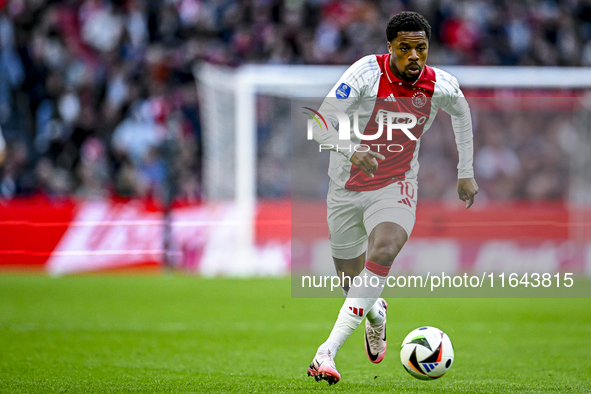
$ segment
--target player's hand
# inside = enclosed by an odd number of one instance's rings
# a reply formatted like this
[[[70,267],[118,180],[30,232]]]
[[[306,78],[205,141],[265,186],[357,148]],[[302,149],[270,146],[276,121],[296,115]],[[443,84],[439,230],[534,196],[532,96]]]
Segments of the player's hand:
[[[458,193],[459,197],[462,201],[467,202],[466,209],[470,208],[474,202],[474,196],[479,192],[479,188],[474,178],[468,178],[464,179],[458,179],[457,188]]]
[[[371,171],[376,171],[378,167],[378,160],[383,160],[386,158],[384,156],[376,152],[370,150],[366,152],[361,152],[357,151],[352,155],[350,159],[351,163],[360,169],[368,176],[372,178],[374,177]]]

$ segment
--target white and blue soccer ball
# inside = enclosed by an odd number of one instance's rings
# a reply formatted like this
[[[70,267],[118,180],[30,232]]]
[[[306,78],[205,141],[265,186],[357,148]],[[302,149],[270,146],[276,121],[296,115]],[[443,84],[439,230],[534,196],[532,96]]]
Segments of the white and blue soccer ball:
[[[410,332],[404,339],[401,346],[400,356],[402,364],[408,373],[417,379],[426,380],[431,380],[436,379],[442,376],[449,370],[453,363],[454,357],[454,353],[453,346],[450,339],[447,334],[435,327],[425,326],[416,329]]]

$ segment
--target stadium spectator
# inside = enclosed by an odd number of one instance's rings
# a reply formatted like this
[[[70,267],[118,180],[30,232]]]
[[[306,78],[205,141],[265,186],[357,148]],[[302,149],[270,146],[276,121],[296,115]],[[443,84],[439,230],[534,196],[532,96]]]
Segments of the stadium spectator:
[[[200,129],[195,88],[191,70],[194,63],[203,61],[232,66],[248,63],[293,64],[350,64],[365,54],[381,52],[384,45],[381,28],[390,16],[405,9],[417,10],[427,16],[433,26],[430,53],[431,64],[590,66],[591,62],[591,6],[588,2],[551,0],[542,2],[409,0],[308,0],[300,2],[245,0],[173,0],[169,1],[105,0],[34,1],[14,0],[0,3],[0,121],[7,143],[6,161],[0,170],[4,198],[44,191],[48,194],[145,195],[136,175],[153,157],[130,150],[131,157],[124,157],[115,141],[136,107],[151,103],[146,117],[163,126],[172,115],[180,117],[184,150],[200,155]],[[200,161],[199,157],[182,163],[179,189],[190,199],[198,198],[200,191]],[[532,182],[528,188],[508,193],[511,198],[534,196],[565,196],[555,189],[561,182],[550,182],[552,191],[541,192],[541,182]],[[269,152],[262,160],[267,163],[276,162],[273,146],[285,146],[287,142],[275,137],[265,139],[270,146],[262,146],[260,152]],[[104,149],[104,160],[87,160],[81,150],[97,145],[97,140]],[[517,146],[503,146],[507,158],[527,153]],[[548,168],[535,170],[548,175],[563,169],[554,159]],[[484,129],[475,135],[477,147],[487,148],[489,142],[481,139],[488,133]],[[260,192],[266,195],[288,193],[289,185]],[[439,160],[453,161],[448,148],[438,153]],[[48,183],[45,177],[60,174],[58,185]],[[101,174],[98,184],[90,185],[89,174]],[[516,164],[504,163],[513,169],[501,173],[510,178]],[[276,173],[267,180],[269,184],[282,176]],[[492,147],[479,155],[484,160]],[[170,108],[159,107],[157,103],[171,104]],[[489,193],[485,183],[482,193]]]

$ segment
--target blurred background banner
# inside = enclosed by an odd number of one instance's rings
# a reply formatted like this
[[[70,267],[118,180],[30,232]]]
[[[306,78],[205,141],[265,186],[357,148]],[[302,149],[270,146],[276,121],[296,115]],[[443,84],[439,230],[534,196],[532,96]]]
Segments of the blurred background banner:
[[[475,206],[466,212],[455,195],[455,148],[449,119],[443,112],[422,141],[419,178],[420,196],[417,224],[410,242],[397,261],[396,270],[422,270],[437,256],[458,271],[482,267],[527,267],[539,263],[551,270],[590,274],[591,132],[588,98],[591,88],[591,7],[587,2],[391,1],[89,1],[0,1],[0,267],[41,269],[54,274],[134,267],[143,270],[166,266],[206,275],[288,275],[292,270],[333,273],[324,224],[327,159],[299,157],[291,121],[293,103],[303,97],[323,98],[348,66],[364,55],[386,52],[384,29],[390,16],[407,8],[423,13],[433,26],[428,62],[456,76],[473,109],[476,178],[481,188]],[[318,225],[302,238],[292,237],[292,220],[310,218]],[[304,193],[296,178],[303,175],[315,180],[314,188]],[[307,173],[293,172],[302,163],[315,165]]]
[[[58,275],[96,271],[128,269],[151,271],[162,266],[164,254],[169,253],[168,260],[172,268],[208,276],[223,275],[285,275],[289,270],[290,259],[289,238],[289,222],[285,218],[285,212],[289,212],[289,202],[261,202],[254,224],[255,236],[251,260],[241,258],[236,249],[227,246],[236,244],[239,226],[235,205],[231,203],[213,203],[198,205],[175,206],[172,210],[172,244],[169,251],[164,249],[163,243],[165,223],[161,206],[139,200],[117,201],[104,199],[92,201],[62,201],[58,203],[37,198],[33,199],[18,199],[3,204],[0,208],[1,227],[0,232],[0,270],[44,270],[53,275]]]

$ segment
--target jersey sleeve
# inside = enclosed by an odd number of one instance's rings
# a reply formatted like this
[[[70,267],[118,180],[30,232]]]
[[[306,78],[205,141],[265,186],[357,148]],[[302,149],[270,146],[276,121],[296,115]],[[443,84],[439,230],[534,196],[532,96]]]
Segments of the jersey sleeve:
[[[331,150],[341,153],[349,159],[355,151],[351,150],[336,150],[340,140],[339,141],[338,128],[339,122],[337,113],[348,114],[357,107],[360,99],[368,95],[371,85],[375,83],[376,75],[379,79],[380,71],[375,55],[370,55],[362,58],[349,67],[330,91],[318,111],[327,121],[328,131],[317,125],[313,126],[313,137],[316,142],[328,146],[332,146]]]
[[[437,82],[443,94],[441,98],[440,107],[451,116],[452,122],[452,126],[455,136],[455,141],[457,146],[459,158],[458,167],[458,179],[470,178],[474,178],[473,161],[473,134],[472,123],[469,105],[460,88],[456,78],[445,72],[438,69]]]

